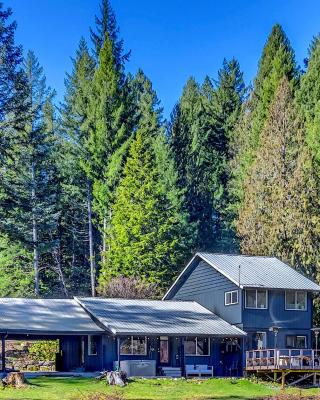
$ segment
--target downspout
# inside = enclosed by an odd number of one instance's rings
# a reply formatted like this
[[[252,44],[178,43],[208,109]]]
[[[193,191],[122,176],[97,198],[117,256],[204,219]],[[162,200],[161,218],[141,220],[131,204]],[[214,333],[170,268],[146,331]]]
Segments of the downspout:
[[[120,339],[121,338],[117,337],[117,347],[118,363],[118,371],[120,371]]]

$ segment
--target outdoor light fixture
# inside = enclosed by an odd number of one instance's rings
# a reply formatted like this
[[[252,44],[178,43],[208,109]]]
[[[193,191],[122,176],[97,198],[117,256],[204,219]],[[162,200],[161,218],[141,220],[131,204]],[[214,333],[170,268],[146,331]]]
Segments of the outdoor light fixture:
[[[316,354],[317,356],[318,348],[318,337],[320,332],[320,328],[319,327],[315,327],[310,330],[313,331],[315,336],[315,348]]]
[[[273,332],[274,336],[274,348],[277,348],[277,336],[280,329],[280,327],[276,326],[271,326],[269,329],[270,332]]]

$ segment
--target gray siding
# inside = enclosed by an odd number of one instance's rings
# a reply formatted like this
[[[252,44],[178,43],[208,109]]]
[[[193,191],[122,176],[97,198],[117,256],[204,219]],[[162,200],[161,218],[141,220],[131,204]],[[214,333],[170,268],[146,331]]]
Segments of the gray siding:
[[[188,274],[185,275],[185,278],[171,298],[173,300],[187,300],[196,301],[228,322],[232,324],[241,324],[242,296],[238,287],[204,261],[200,261],[192,266]],[[233,290],[239,290],[239,303],[235,305],[225,306],[224,301],[226,291],[231,291]]]

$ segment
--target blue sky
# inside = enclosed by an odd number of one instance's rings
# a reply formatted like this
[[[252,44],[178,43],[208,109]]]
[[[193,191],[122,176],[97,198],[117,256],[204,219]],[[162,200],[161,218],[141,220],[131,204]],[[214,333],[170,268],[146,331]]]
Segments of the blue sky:
[[[201,82],[206,74],[215,78],[224,57],[229,58],[236,57],[239,61],[247,83],[252,80],[256,72],[258,60],[264,44],[273,24],[277,22],[282,24],[295,50],[298,63],[301,65],[312,37],[320,31],[320,2],[316,0],[229,0],[160,0],[112,0],[126,48],[132,51],[131,59],[127,67],[128,71],[135,72],[140,66],[152,81],[164,108],[165,117],[169,115],[173,106],[181,94],[182,89],[188,77],[192,75]],[[81,36],[89,38],[89,26],[94,24],[94,15],[98,10],[99,0],[8,0],[3,3],[13,8],[14,16],[18,23],[17,40],[26,50],[30,49],[34,50],[45,70],[48,83],[58,92],[58,100],[63,98],[65,73],[71,69],[70,57],[74,54]]]

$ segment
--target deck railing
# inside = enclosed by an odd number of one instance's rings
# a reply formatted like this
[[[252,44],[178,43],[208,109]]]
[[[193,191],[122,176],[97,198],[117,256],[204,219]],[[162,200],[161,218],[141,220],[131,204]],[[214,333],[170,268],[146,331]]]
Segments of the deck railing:
[[[285,369],[300,370],[307,369],[315,369],[320,370],[320,350],[318,351],[311,349],[263,349],[261,350],[251,350],[246,352],[246,370]]]

